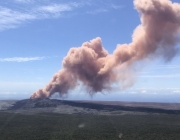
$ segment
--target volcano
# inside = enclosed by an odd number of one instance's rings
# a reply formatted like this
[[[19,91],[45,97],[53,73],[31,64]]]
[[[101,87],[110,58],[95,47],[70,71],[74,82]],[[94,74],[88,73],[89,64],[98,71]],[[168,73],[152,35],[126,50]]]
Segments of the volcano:
[[[54,107],[58,107],[56,106],[61,105],[61,101],[59,100],[52,99],[46,98],[40,98],[36,99],[28,99],[17,101],[10,109],[16,110],[19,109],[24,109],[39,108]]]
[[[180,114],[180,104],[173,104],[177,108],[173,108],[172,109],[172,104],[169,103],[144,103],[132,102],[104,101],[77,101],[61,100],[45,98],[39,98],[37,99],[27,99],[18,101],[14,104],[7,110],[26,110],[30,111],[34,109],[42,109],[47,111],[45,112],[54,112],[54,110],[61,110],[61,113],[67,113],[67,112],[72,114],[75,113],[79,112],[84,113],[102,113],[115,114],[113,113],[121,114],[122,112],[135,113],[154,113],[173,114]]]

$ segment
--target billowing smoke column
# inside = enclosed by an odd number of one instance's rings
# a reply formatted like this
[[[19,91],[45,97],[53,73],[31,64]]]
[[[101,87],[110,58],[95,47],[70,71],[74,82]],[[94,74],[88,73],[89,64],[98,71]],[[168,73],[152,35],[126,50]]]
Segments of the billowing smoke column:
[[[71,48],[67,55],[63,61],[63,69],[54,75],[53,78],[47,86],[43,89],[39,89],[38,91],[31,95],[31,98],[42,98],[49,97],[54,93],[58,92],[60,96],[66,95],[70,89],[75,89],[80,81],[87,89],[88,93],[93,94],[97,92],[101,92],[105,90],[110,90],[113,83],[119,81],[123,81],[129,78],[128,74],[126,75],[120,74],[120,71],[125,68],[127,70],[135,63],[149,57],[153,58],[157,56],[161,56],[167,61],[171,60],[179,51],[176,46],[179,42],[180,24],[180,4],[176,3],[173,3],[169,0],[134,0],[135,7],[140,14],[141,19],[141,23],[135,30],[132,36],[132,43],[129,44],[117,45],[117,47],[112,54],[108,54],[108,52],[103,48],[101,40],[99,37],[94,39],[89,42],[83,43],[81,47],[77,48]]]

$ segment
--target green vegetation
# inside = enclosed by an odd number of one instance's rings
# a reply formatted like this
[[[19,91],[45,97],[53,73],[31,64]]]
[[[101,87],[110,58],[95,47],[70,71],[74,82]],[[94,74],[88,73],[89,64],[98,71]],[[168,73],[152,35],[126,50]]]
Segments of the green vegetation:
[[[87,115],[79,114],[75,115],[55,114],[50,113],[46,114],[27,115],[8,113],[4,113],[0,112],[0,140],[116,140],[120,139],[119,136],[122,136],[122,140],[180,140],[180,115],[121,115],[117,116],[95,115]]]

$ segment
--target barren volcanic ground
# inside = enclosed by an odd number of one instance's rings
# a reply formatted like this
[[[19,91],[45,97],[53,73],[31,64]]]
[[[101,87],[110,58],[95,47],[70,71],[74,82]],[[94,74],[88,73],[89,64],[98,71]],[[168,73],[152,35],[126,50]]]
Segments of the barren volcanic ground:
[[[32,114],[36,113],[49,112],[65,114],[96,114],[109,115],[113,115],[118,114],[116,115],[131,114],[147,114],[151,113],[162,114],[180,114],[180,104],[176,103],[145,103],[139,102],[141,103],[135,102],[129,102],[109,101],[76,101],[60,100],[46,98],[42,99],[28,99],[17,101],[0,101],[0,111],[11,112]]]

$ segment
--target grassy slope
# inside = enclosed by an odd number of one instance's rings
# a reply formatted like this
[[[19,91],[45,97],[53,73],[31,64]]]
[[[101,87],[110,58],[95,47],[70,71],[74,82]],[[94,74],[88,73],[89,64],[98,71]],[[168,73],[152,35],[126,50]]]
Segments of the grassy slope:
[[[124,140],[180,140],[180,115],[133,115],[111,116],[85,115],[72,115],[50,114],[27,115],[4,113],[0,112],[0,140],[60,140],[58,139],[65,140],[116,140],[120,139],[118,134],[122,133],[123,135],[121,139]],[[85,124],[83,128],[77,127],[81,124]]]

